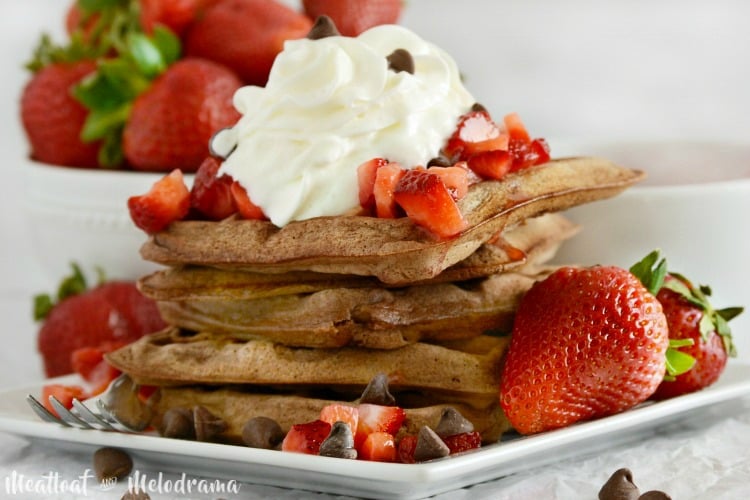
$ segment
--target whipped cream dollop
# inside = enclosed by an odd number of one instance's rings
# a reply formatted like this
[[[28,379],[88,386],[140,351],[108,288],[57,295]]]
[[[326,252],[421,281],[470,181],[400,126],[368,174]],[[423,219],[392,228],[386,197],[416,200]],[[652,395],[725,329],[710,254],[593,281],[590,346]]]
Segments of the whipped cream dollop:
[[[278,226],[319,216],[343,215],[359,208],[357,166],[377,156],[401,164],[405,169],[425,164],[435,156],[455,129],[459,117],[476,102],[463,85],[455,61],[441,49],[400,26],[386,25],[373,28],[355,37],[332,36],[316,40],[304,39],[287,41],[282,52],[277,56],[265,87],[247,86],[236,91],[233,103],[242,116],[234,127],[221,131],[212,140],[211,149],[225,158],[219,172],[230,175],[246,189],[252,201]],[[414,73],[389,69],[387,57],[398,49],[408,50],[413,59]]]

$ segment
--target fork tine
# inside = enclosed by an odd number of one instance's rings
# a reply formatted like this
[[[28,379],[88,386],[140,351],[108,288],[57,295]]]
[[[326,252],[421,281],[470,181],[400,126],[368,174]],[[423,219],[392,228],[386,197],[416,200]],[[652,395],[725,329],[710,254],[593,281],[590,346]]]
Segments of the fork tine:
[[[70,427],[70,425],[61,419],[57,417],[44,407],[36,398],[29,394],[26,398],[26,400],[31,408],[36,414],[38,417],[47,422],[60,424],[66,427]]]
[[[80,401],[74,398],[73,401],[73,405],[81,419],[94,426],[99,426],[103,428],[102,430],[117,431],[111,424],[91,411],[91,410]]]
[[[69,424],[70,426],[88,429],[95,429],[90,424],[73,414],[54,396],[50,395],[48,399],[62,420]]]

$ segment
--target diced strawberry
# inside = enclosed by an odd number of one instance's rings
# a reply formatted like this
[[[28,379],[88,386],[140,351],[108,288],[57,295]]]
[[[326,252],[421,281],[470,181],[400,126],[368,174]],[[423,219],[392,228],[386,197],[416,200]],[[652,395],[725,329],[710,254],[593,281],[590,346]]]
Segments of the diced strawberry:
[[[415,223],[424,227],[434,234],[441,238],[448,238],[456,235],[466,228],[467,224],[447,187],[440,177],[424,170],[414,169],[406,172],[396,186],[394,193],[394,199],[405,211],[408,217]]]
[[[261,208],[253,203],[250,199],[244,187],[235,180],[231,185],[230,189],[238,212],[243,218],[248,219],[264,220],[266,217]]]
[[[509,135],[511,141],[520,141],[524,143],[531,143],[531,138],[525,126],[517,113],[511,113],[506,115],[505,115],[503,120],[506,130]]]
[[[399,442],[397,452],[398,458],[401,463],[405,463],[412,464],[416,462],[414,458],[417,442],[417,436],[413,435],[407,435],[402,438]]]
[[[216,177],[221,164],[215,157],[207,157],[198,168],[190,194],[190,205],[210,220],[221,220],[231,215],[237,211],[231,189],[233,181],[229,176]]]
[[[86,347],[75,350],[71,355],[71,363],[74,371],[82,376],[91,386],[91,390],[89,396],[94,396],[99,394],[107,388],[110,382],[119,376],[121,372],[109,364],[104,358],[104,354],[124,345],[123,343],[107,343],[98,347]]]
[[[140,385],[138,388],[138,398],[143,402],[147,402],[152,395],[158,390],[158,386]]]
[[[368,210],[372,210],[375,206],[374,186],[375,186],[377,170],[381,167],[388,164],[388,161],[382,158],[374,158],[358,166],[357,170],[359,187],[359,200],[362,207]]]
[[[468,192],[469,184],[469,170],[460,166],[452,166],[450,167],[431,167],[427,169],[427,172],[437,174],[446,186],[454,200],[459,200],[465,196]]]
[[[342,421],[348,424],[352,432],[353,436],[356,432],[358,427],[359,415],[358,407],[336,403],[327,406],[322,409],[320,415],[320,420],[327,422],[332,425],[338,421]]]
[[[491,150],[508,149],[509,136],[500,129],[486,110],[474,110],[462,116],[456,130],[447,143],[444,152],[449,158],[459,158],[465,160],[478,153]]]
[[[535,139],[529,143],[515,142],[511,142],[511,153],[513,157],[513,164],[511,168],[511,172],[517,171],[547,162],[550,158],[548,145],[544,139]]]
[[[402,425],[406,415],[402,408],[394,406],[386,406],[364,403],[359,405],[359,420],[356,434],[355,435],[355,447],[359,450],[361,446],[369,435],[374,432],[384,432],[395,436]]]
[[[481,447],[481,435],[476,431],[472,432],[462,433],[442,438],[443,440],[450,450],[450,454],[458,453]]]
[[[364,460],[383,462],[395,462],[397,458],[397,450],[393,435],[385,432],[373,432],[367,436],[358,453],[358,457]]]
[[[497,150],[483,152],[472,156],[468,161],[469,168],[482,178],[498,180],[501,179],[510,171],[513,164],[513,156],[507,151]]]
[[[167,227],[170,223],[184,218],[188,213],[190,206],[190,193],[184,181],[183,174],[178,168],[171,172],[156,182],[146,194],[128,198],[128,206],[131,218],[137,226],[149,234],[153,234]]]
[[[81,400],[87,398],[86,392],[81,386],[75,385],[68,386],[60,384],[50,384],[42,386],[42,402],[46,409],[55,415],[59,416],[49,401],[49,397],[53,396],[61,402],[64,407],[69,409],[72,408],[72,403],[73,399],[77,399]]]
[[[404,176],[405,172],[398,163],[389,163],[382,166],[376,170],[376,177],[373,190],[375,201],[377,218],[395,218],[399,217],[400,213],[394,199],[394,191],[400,179]]]
[[[330,423],[319,420],[306,423],[293,425],[282,442],[282,451],[286,451],[316,455],[319,453],[320,445],[328,436],[332,427]]]

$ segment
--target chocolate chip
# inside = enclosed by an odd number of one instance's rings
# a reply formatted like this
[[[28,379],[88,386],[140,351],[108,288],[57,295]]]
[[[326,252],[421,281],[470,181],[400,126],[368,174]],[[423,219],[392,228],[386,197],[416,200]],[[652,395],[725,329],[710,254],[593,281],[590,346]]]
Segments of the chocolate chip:
[[[646,492],[639,497],[638,496],[639,500],[671,500],[672,498],[671,496],[661,491],[655,490],[651,490]]]
[[[314,24],[307,35],[307,39],[315,40],[332,36],[340,36],[340,33],[337,29],[334,22],[329,16],[322,15],[317,17]]]
[[[474,432],[474,425],[453,407],[447,407],[442,410],[440,420],[435,429],[436,434],[442,438],[458,434]]]
[[[349,424],[342,421],[338,421],[334,423],[328,436],[321,444],[319,451],[319,455],[339,458],[353,459],[357,459],[357,452],[354,448],[354,438]]]
[[[119,480],[129,475],[132,470],[133,462],[130,456],[124,451],[119,449],[108,447],[98,449],[94,454],[93,459],[94,471],[99,482],[107,480]]]
[[[424,426],[420,428],[417,438],[417,441],[414,453],[414,459],[418,462],[424,461],[447,456],[450,452],[449,448],[435,432],[429,426]]]
[[[284,433],[279,424],[274,420],[268,417],[258,416],[247,421],[242,430],[242,439],[245,445],[252,448],[273,449],[284,439]]]
[[[212,440],[227,429],[227,425],[225,421],[212,413],[206,408],[202,406],[195,406],[193,409],[193,415],[195,434],[197,441],[210,441]]]
[[[388,381],[388,376],[384,373],[377,373],[370,381],[364,390],[360,398],[360,403],[375,404],[385,406],[395,406],[396,402],[395,397],[389,392]]]
[[[138,489],[137,493],[129,489],[121,498],[121,500],[150,500],[151,497],[145,491]]]
[[[599,500],[637,500],[640,494],[638,488],[633,482],[632,472],[626,468],[621,468],[614,472],[600,490],[598,496]]]
[[[434,167],[432,166],[441,167],[449,167],[453,165],[450,159],[444,156],[440,156],[430,159],[427,164],[427,167]]]
[[[396,49],[389,55],[386,58],[389,64],[389,69],[398,72],[404,71],[413,75],[415,70],[413,57],[406,49]]]
[[[165,437],[180,439],[186,439],[190,440],[195,439],[195,429],[194,425],[193,412],[185,408],[171,408],[163,415],[160,430],[160,434]]]
[[[478,103],[474,103],[471,108],[471,111],[480,112],[486,112],[487,110],[482,104]]]

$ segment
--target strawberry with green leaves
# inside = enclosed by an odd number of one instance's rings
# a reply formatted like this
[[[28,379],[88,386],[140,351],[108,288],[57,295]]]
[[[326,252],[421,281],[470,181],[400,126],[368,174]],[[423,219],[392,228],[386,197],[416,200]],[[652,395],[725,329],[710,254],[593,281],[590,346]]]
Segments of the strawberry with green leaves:
[[[705,286],[697,286],[680,274],[667,272],[664,260],[663,269],[652,285],[657,297],[663,308],[667,320],[670,340],[675,348],[667,362],[678,363],[688,363],[693,366],[684,373],[671,377],[666,377],[657,389],[651,399],[665,399],[701,390],[717,381],[724,370],[729,357],[736,356],[736,351],[733,344],[729,321],[744,311],[742,307],[732,307],[721,309],[714,309],[709,300],[711,289]],[[658,252],[654,252],[630,270],[645,282],[649,280],[649,268],[658,257]]]
[[[519,433],[530,434],[567,426],[576,422],[618,413],[644,401],[652,395],[664,377],[669,337],[666,318],[656,297],[629,271],[615,266],[596,266],[589,268],[562,267],[531,287],[522,299],[516,314],[510,344],[501,377],[500,400],[502,408],[513,426]]]

